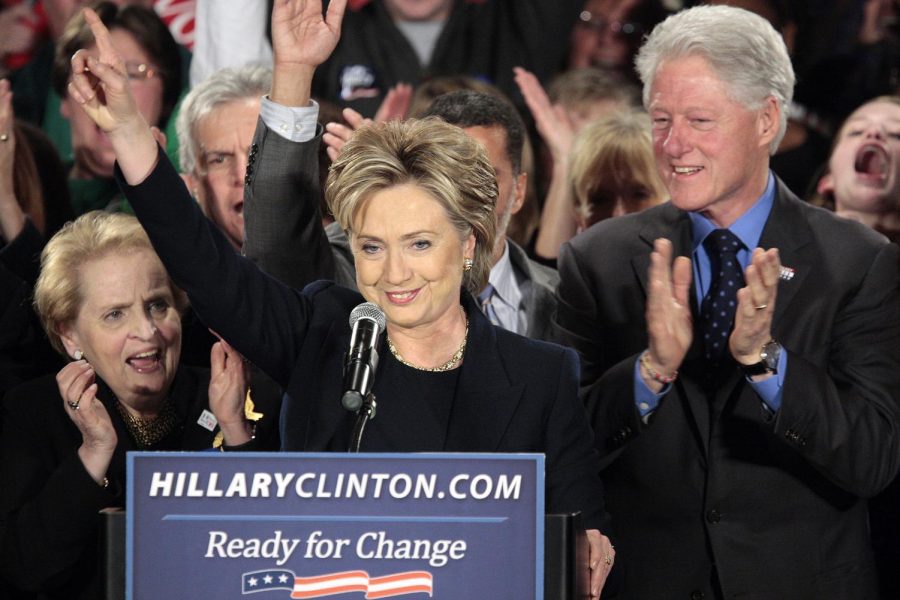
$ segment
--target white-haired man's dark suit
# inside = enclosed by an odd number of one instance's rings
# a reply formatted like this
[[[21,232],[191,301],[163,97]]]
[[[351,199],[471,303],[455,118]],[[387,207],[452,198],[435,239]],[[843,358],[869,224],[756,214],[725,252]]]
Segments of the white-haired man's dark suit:
[[[771,333],[789,354],[780,411],[771,414],[733,361],[724,367],[723,380],[711,402],[701,384],[705,368],[696,327],[699,313],[693,289],[694,342],[671,389],[648,419],[642,419],[635,404],[635,360],[648,343],[645,317],[648,267],[653,240],[662,237],[672,240],[675,256],[692,256],[692,233],[689,215],[668,203],[640,213],[602,222],[565,244],[560,255],[559,323],[565,340],[581,352],[583,390],[605,468],[603,474],[608,508],[617,527],[617,562],[625,568],[624,597],[645,600],[656,598],[855,599],[877,598],[867,524],[866,500],[892,481],[900,460],[900,252],[882,237],[864,227],[803,203],[778,181],[774,204],[758,245],[779,250],[782,264],[793,269],[796,275],[779,283]]]

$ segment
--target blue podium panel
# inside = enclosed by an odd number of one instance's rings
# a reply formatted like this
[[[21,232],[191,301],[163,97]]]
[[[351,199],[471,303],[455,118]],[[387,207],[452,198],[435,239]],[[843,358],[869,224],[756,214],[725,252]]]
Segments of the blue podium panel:
[[[254,600],[332,597],[337,599],[414,598],[462,599],[543,598],[544,456],[530,454],[147,453],[128,453],[127,555],[126,598],[148,600],[209,597]]]

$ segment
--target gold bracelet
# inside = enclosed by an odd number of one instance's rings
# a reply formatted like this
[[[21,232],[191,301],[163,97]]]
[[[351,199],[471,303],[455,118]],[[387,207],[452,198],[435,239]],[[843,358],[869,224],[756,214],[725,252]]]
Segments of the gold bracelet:
[[[649,350],[645,350],[640,357],[640,363],[646,370],[649,375],[654,381],[667,385],[675,381],[679,375],[677,370],[668,375],[661,374],[653,369],[650,364],[649,354]]]

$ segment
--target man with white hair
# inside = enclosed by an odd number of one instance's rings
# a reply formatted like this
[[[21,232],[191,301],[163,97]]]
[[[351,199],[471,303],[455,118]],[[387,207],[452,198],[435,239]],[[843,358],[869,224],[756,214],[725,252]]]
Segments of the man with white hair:
[[[260,110],[261,98],[271,87],[271,69],[260,66],[221,69],[193,88],[184,99],[177,119],[176,128],[179,140],[181,173],[188,187],[209,218],[216,223],[236,249],[241,250],[244,235],[243,192],[249,151]]]
[[[625,598],[873,598],[877,596],[867,525],[866,500],[892,481],[900,461],[900,249],[867,228],[801,202],[769,171],[769,160],[783,134],[795,77],[782,39],[762,17],[729,6],[701,6],[674,15],[653,30],[636,60],[644,87],[644,103],[651,117],[656,163],[672,200],[642,212],[604,221],[567,243],[561,250],[558,325],[565,340],[581,352],[583,391],[602,456],[608,508],[616,524],[618,562],[625,570]]]

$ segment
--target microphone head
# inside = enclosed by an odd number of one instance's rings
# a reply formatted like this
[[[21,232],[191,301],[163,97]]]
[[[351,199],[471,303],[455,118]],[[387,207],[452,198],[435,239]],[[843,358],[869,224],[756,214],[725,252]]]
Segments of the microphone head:
[[[386,316],[380,307],[373,303],[369,302],[364,302],[355,307],[351,312],[349,318],[349,323],[351,330],[359,320],[364,318],[369,319],[375,322],[378,328],[379,335],[384,331],[386,324]]]

